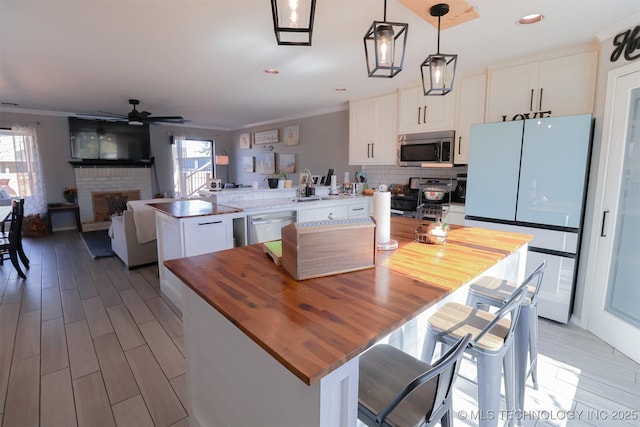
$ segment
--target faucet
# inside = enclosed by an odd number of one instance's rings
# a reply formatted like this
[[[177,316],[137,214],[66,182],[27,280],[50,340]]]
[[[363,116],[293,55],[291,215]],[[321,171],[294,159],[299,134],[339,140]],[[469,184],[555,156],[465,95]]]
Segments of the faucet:
[[[312,175],[309,169],[305,169],[301,174],[300,184],[297,191],[299,197],[306,197],[307,195],[307,189],[311,183],[312,181]],[[305,184],[303,184],[303,179],[301,178],[305,175],[307,176],[306,180],[304,180]]]

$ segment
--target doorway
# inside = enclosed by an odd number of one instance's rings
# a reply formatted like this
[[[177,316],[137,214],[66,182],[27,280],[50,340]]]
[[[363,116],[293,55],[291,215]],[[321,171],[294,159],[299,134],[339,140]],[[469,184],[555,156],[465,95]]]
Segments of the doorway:
[[[600,230],[597,236],[595,262],[591,274],[587,274],[586,285],[591,290],[587,329],[635,361],[640,363],[640,281],[640,241],[637,234],[640,229],[640,63],[636,62],[609,72],[603,134],[603,145],[608,148],[601,158],[599,168],[603,173],[598,181],[599,199],[596,203],[596,216],[600,222]]]

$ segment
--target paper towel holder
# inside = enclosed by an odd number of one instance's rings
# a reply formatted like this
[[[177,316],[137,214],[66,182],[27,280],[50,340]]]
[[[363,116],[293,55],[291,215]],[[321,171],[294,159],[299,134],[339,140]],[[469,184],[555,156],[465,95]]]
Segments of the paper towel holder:
[[[394,250],[398,248],[398,241],[393,239],[391,239],[387,242],[377,242],[376,244],[376,248],[377,250],[386,251]]]

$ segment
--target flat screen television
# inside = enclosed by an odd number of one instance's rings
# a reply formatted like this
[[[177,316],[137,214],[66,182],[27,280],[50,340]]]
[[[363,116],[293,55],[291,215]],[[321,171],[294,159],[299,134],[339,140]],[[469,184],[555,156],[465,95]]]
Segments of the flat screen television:
[[[99,120],[93,120],[69,117],[69,127],[71,146],[71,157],[75,160],[80,160],[145,161],[150,159],[150,133],[148,124],[140,126],[130,125],[126,122]]]

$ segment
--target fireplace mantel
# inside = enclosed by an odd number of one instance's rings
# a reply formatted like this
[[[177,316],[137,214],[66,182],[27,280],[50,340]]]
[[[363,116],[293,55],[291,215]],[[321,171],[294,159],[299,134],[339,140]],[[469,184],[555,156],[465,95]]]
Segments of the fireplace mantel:
[[[151,167],[154,163],[154,158],[149,159],[141,160],[134,160],[118,159],[114,160],[108,159],[79,159],[68,161],[74,168],[81,167],[94,167],[98,166],[105,167]]]

